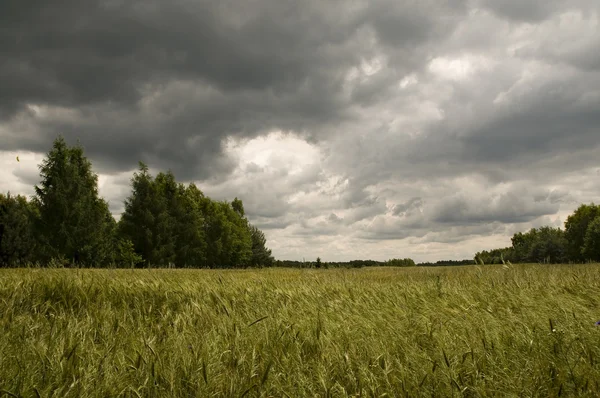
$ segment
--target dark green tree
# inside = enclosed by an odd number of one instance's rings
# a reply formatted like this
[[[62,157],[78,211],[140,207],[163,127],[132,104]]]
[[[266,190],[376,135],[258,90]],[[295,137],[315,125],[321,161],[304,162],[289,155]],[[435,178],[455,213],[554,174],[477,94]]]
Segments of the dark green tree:
[[[33,201],[39,210],[39,216],[36,220],[35,227],[42,251],[44,260],[56,259],[84,266],[101,266],[112,260],[113,248],[113,240],[111,235],[114,230],[114,220],[109,211],[107,203],[98,196],[97,175],[93,173],[91,164],[85,156],[82,146],[69,147],[63,138],[59,137],[54,142],[52,148],[40,166],[41,184],[35,187],[36,196]]]
[[[413,262],[415,261],[409,258],[399,259],[393,258],[395,259],[391,259],[386,262],[385,263],[386,266],[403,267],[409,267],[417,265]]]
[[[250,262],[252,258],[252,238],[248,226],[248,220],[242,216],[240,212],[234,209],[230,203],[224,202],[218,202],[224,217],[223,233],[221,237],[223,243],[222,260],[222,266],[227,267],[246,267],[251,265]]]
[[[514,253],[514,249],[512,247],[503,248],[493,249],[488,251],[484,250],[480,252],[476,253],[474,260],[475,264],[485,265],[494,264],[500,264],[504,263],[508,261],[512,262],[516,262]]]
[[[143,263],[143,258],[135,252],[134,244],[130,240],[125,238],[121,238],[116,240],[115,248],[116,252],[115,253],[114,261],[117,266],[126,266],[131,268],[135,268],[139,264]]]
[[[35,261],[36,247],[36,241],[33,235],[33,228],[32,221],[35,215],[35,207],[22,196],[11,196],[9,192],[7,195],[0,194],[0,266],[23,266]]]
[[[236,213],[241,217],[243,217],[245,216],[245,212],[244,208],[243,203],[241,200],[236,197],[233,201],[232,200],[231,206]]]
[[[573,214],[568,217],[565,223],[565,235],[568,247],[567,252],[569,260],[575,262],[582,262],[586,260],[582,250],[584,246],[584,242],[588,227],[593,220],[600,215],[600,206],[597,206],[593,203],[589,205],[583,204],[578,207]]]
[[[174,213],[175,220],[178,220],[178,234],[179,238],[176,242],[176,258],[175,262],[178,266],[198,268],[206,266],[207,262],[207,245],[205,233],[205,219],[202,209],[205,198],[203,194],[193,183],[187,187],[179,186],[180,192],[179,203]]]
[[[150,205],[153,195],[153,179],[149,172],[148,166],[140,161],[138,172],[135,172],[131,180],[132,192],[130,196],[125,200],[125,210],[121,217],[118,226],[119,236],[123,239],[132,241],[136,253],[142,257],[143,261],[147,263],[152,258],[153,250],[153,239],[155,218]]]
[[[129,240],[133,243],[135,250],[143,259],[146,266],[166,266],[175,260],[176,225],[169,208],[176,200],[178,187],[171,173],[166,174],[160,173],[155,180],[150,174],[148,167],[140,161],[138,172],[134,173],[132,180],[132,192],[125,202],[125,210],[119,223],[119,236]]]
[[[582,255],[585,261],[589,260],[597,262],[600,262],[600,216],[598,216],[589,224],[586,232],[584,240],[584,244],[582,248]]]
[[[154,180],[154,202],[157,206],[155,232],[155,264],[164,265],[175,264],[176,258],[176,242],[180,241],[179,233],[180,231],[180,224],[185,216],[185,211],[182,198],[184,188],[177,183],[173,174],[170,171],[166,173],[159,173]]]
[[[510,259],[510,261],[523,262],[561,263],[568,260],[567,248],[567,242],[564,231],[559,228],[554,228],[545,226],[538,229],[534,228],[525,233],[518,233],[512,236],[512,253],[507,251],[507,254],[502,257],[505,259]]]
[[[536,234],[536,238],[529,250],[529,262],[555,263],[562,263],[567,261],[567,242],[563,231],[559,228],[554,228],[545,226],[538,229]]]
[[[259,229],[253,225],[249,225],[250,232],[252,240],[252,258],[251,263],[253,266],[264,267],[271,267],[274,261],[271,250],[266,247],[266,238],[263,232]]]

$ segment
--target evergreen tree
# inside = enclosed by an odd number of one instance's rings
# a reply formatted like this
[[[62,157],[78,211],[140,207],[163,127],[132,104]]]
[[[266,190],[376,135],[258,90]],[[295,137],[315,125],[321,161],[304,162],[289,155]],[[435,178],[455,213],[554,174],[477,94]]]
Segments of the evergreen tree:
[[[155,263],[159,265],[164,265],[175,264],[176,256],[176,242],[180,241],[179,236],[179,227],[178,223],[185,217],[185,213],[182,207],[181,192],[173,174],[170,171],[166,173],[159,173],[154,180],[154,199],[153,203],[156,205],[155,216],[155,233],[154,237]]]
[[[125,210],[119,224],[119,236],[132,242],[136,253],[142,257],[147,265],[165,266],[171,264],[180,267],[208,267],[212,268],[243,267],[252,265],[253,255],[253,237],[246,218],[242,201],[236,198],[232,203],[214,201],[207,197],[193,184],[187,186],[177,183],[172,173],[159,173],[154,179],[150,174],[146,165],[140,162],[140,168],[132,179],[132,192],[125,202]],[[266,265],[270,265],[269,252],[260,259]],[[264,238],[262,243],[264,251]]]
[[[35,213],[35,207],[22,196],[11,196],[10,193],[7,195],[0,194],[0,266],[22,266],[35,261],[36,245],[33,230],[32,219]]]
[[[81,146],[69,147],[63,138],[59,137],[54,142],[52,148],[40,166],[41,184],[35,187],[36,194],[34,201],[39,210],[39,216],[36,220],[36,234],[42,247],[44,260],[56,259],[85,266],[101,266],[112,260],[112,234],[114,227],[114,220],[110,214],[107,203],[98,196],[97,175],[92,172],[91,164],[87,159]]]
[[[119,236],[132,242],[136,251],[143,259],[147,266],[157,265],[166,266],[172,260],[174,251],[172,245],[173,237],[169,236],[171,232],[166,194],[165,178],[161,176],[161,183],[157,184],[149,172],[148,166],[140,162],[138,172],[134,173],[132,180],[132,192],[125,202],[125,210],[119,223]]]
[[[196,268],[206,266],[207,256],[207,246],[205,232],[205,218],[202,212],[202,204],[205,199],[204,195],[193,183],[186,187],[180,186],[180,205],[175,212],[175,217],[178,221],[179,238],[176,243],[176,264],[183,267],[192,267]]]

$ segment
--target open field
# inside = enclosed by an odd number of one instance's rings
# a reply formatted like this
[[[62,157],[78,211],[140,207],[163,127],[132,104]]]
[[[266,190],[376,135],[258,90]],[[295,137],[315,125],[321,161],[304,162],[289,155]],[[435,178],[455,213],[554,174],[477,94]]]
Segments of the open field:
[[[56,397],[164,396],[275,396],[433,396],[594,396],[600,392],[600,328],[594,325],[600,317],[600,265],[568,266],[515,265],[508,269],[501,267],[395,268],[316,270],[275,269],[226,271],[192,270],[130,270],[0,269],[0,395]]]

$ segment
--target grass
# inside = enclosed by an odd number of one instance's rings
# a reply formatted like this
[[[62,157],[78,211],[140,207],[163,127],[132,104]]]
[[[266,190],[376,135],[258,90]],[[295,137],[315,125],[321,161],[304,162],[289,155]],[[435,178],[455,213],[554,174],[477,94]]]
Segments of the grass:
[[[0,396],[81,397],[129,396],[134,397],[245,397],[442,396],[595,396],[600,389],[600,328],[593,325],[600,317],[600,270],[598,265],[554,266],[538,265],[430,268],[383,268],[348,270],[304,270],[280,269],[225,271],[191,270],[130,270],[0,269]]]

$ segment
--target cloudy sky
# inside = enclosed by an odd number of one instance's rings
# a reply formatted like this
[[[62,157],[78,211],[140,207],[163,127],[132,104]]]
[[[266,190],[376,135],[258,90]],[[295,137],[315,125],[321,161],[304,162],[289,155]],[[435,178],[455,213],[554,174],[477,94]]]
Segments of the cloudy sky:
[[[0,191],[30,195],[39,179],[37,166],[59,132],[71,143],[81,142],[99,175],[100,191],[118,218],[129,190],[129,180],[140,159],[156,171],[171,169],[181,181],[195,181],[207,195],[219,199],[242,198],[251,221],[264,230],[276,258],[337,260],[411,257],[418,261],[471,258],[476,251],[509,245],[512,234],[538,225],[560,225],[579,203],[600,202],[600,8],[598,0],[146,0],[134,1],[110,0],[0,1]]]

